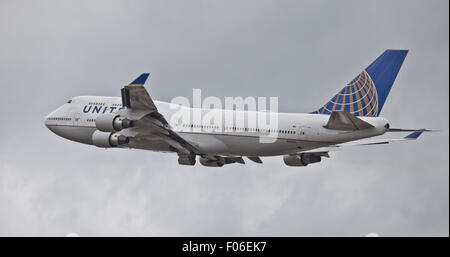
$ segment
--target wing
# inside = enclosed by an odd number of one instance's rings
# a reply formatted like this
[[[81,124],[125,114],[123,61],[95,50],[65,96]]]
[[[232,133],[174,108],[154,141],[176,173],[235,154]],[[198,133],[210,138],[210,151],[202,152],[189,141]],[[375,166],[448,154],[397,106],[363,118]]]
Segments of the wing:
[[[174,131],[172,129],[163,115],[159,113],[157,108],[149,94],[145,88],[144,85],[150,73],[144,73],[128,85],[124,86],[121,90],[122,100],[122,104],[128,108],[119,112],[121,116],[127,117],[133,120],[135,125],[131,128],[126,129],[121,132],[122,134],[131,138],[130,144],[143,149],[142,144],[163,144],[160,148],[178,152],[180,154],[187,155],[197,153],[197,149],[193,145],[182,138]]]
[[[128,145],[129,147],[145,149],[154,149],[177,152],[179,156],[178,163],[185,165],[195,165],[195,155],[201,155],[200,161],[203,165],[215,167],[226,164],[235,163],[245,164],[244,160],[239,156],[216,156],[205,154],[200,152],[193,142],[188,142],[172,129],[166,119],[158,110],[155,104],[144,86],[144,85],[150,73],[144,73],[131,83],[123,87],[121,91],[122,99],[122,104],[128,108],[117,113],[132,120],[133,120],[133,127],[122,130],[121,134],[130,138]]]

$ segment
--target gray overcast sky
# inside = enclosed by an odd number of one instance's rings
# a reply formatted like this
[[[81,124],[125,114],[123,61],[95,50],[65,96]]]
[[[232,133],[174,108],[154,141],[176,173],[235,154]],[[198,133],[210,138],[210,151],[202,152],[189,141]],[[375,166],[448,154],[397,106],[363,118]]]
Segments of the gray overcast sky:
[[[173,235],[268,236],[275,235],[298,236],[363,236],[371,232],[386,236],[449,235],[449,72],[449,4],[447,0],[419,1],[101,1],[0,1],[0,115],[3,119],[0,136],[0,235],[42,235],[63,236],[72,232],[85,236],[110,235],[143,235],[148,236]],[[395,127],[441,129],[439,133],[425,134],[418,141],[363,148],[333,153],[331,158],[305,168],[285,167],[281,157],[264,158],[264,164],[230,165],[219,169],[178,166],[176,155],[137,150],[101,149],[64,140],[44,128],[45,115],[75,95],[120,95],[120,88],[143,72],[151,72],[147,87],[154,99],[170,101],[174,96],[192,96],[192,88],[201,88],[204,96],[279,96],[280,112],[307,112],[317,109],[387,48],[410,49],[409,53],[381,113]],[[400,137],[404,134],[391,134],[386,137]]]

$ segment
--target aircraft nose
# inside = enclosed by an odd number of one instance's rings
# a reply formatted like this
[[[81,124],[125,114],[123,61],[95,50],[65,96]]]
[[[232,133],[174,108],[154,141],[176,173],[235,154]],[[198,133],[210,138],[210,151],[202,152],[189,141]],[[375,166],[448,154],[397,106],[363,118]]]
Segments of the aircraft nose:
[[[50,113],[45,117],[44,124],[47,128],[53,132],[55,131],[52,129],[51,122],[52,117],[55,117],[55,112],[56,114],[57,109],[55,110]]]
[[[49,127],[49,120],[50,116],[48,114],[45,118],[44,123],[44,124],[48,129]]]

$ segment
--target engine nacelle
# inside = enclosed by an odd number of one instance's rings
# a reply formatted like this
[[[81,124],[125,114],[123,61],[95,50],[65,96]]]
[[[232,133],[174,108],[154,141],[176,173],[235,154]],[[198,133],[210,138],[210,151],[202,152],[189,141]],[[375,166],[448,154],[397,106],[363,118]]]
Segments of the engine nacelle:
[[[321,156],[316,154],[310,153],[300,153],[302,154],[290,155],[284,155],[283,157],[284,163],[288,166],[306,166],[309,164],[319,162],[321,161]]]
[[[225,163],[225,159],[223,158],[219,158],[216,160],[211,160],[207,158],[203,157],[199,157],[200,162],[203,166],[212,167],[222,167]]]
[[[133,121],[116,114],[112,113],[108,113],[110,114],[105,114],[101,115],[96,118],[96,128],[101,131],[106,132],[112,132],[119,131],[125,128],[133,127],[134,126],[134,122]]]
[[[319,162],[321,161],[321,156],[316,154],[310,153],[302,153],[301,156],[302,161],[307,165],[308,164]]]
[[[117,147],[117,146],[129,143],[129,138],[126,136],[116,133],[108,132],[104,132],[97,130],[93,133],[92,137],[92,141],[95,146],[105,148],[113,147]]]
[[[304,164],[302,161],[301,157],[298,155],[284,155],[283,158],[284,163],[288,166],[305,166],[308,164]]]

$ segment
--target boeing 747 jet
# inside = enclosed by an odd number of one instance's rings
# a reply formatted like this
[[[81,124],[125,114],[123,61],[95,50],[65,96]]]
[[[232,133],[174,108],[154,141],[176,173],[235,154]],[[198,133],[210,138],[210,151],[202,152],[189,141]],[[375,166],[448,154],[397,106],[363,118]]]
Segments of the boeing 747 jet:
[[[304,166],[321,161],[323,157],[329,157],[329,151],[360,145],[372,145],[385,144],[396,141],[405,141],[417,139],[425,129],[399,129],[391,128],[386,118],[379,116],[397,75],[408,52],[407,50],[387,50],[352,80],[329,101],[316,110],[309,113],[288,113],[265,111],[195,108],[174,103],[153,100],[144,86],[149,74],[145,73],[121,89],[121,97],[95,96],[80,96],[74,97],[48,115],[45,120],[46,127],[59,136],[70,140],[103,148],[131,148],[176,153],[178,157],[178,163],[184,165],[195,165],[197,157],[202,165],[212,167],[220,167],[226,164],[236,163],[245,164],[244,158],[262,164],[261,156],[283,156],[284,163],[289,166]],[[385,134],[385,132],[408,131],[412,133],[403,138],[393,139],[367,139]],[[202,116],[209,115],[211,122],[195,118],[196,112]],[[269,126],[266,121],[277,121]],[[244,117],[240,123],[236,117]]]

